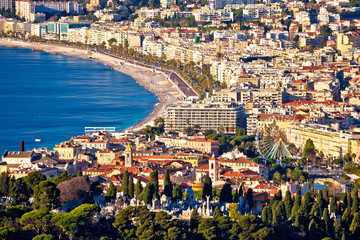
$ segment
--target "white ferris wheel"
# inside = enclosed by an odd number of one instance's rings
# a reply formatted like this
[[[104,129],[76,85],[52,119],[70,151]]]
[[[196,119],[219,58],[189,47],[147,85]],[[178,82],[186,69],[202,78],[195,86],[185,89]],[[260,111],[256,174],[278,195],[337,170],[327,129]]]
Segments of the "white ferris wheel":
[[[288,142],[286,135],[283,131],[281,131],[277,125],[274,123],[266,126],[261,130],[256,132],[256,143],[257,149],[260,155],[265,159],[272,158],[276,160],[280,160],[286,158],[292,158],[292,154],[290,153],[294,151],[293,145]]]

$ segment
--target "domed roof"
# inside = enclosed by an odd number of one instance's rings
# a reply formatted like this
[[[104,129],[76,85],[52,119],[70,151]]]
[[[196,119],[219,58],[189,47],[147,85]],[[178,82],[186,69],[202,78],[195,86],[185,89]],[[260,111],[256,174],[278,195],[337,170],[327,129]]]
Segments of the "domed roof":
[[[236,73],[237,75],[241,75],[246,73],[246,71],[243,67],[243,65],[242,65],[237,69]]]

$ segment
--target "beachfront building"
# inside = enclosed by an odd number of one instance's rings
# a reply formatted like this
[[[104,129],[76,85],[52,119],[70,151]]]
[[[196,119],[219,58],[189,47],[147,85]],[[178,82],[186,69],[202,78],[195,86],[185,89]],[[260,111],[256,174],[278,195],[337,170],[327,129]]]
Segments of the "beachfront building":
[[[58,13],[64,11],[68,13],[82,13],[82,8],[79,3],[75,2],[41,2],[26,0],[16,0],[15,3],[16,15],[17,15],[21,18],[25,18],[26,21],[31,21],[31,14],[38,13],[47,13],[51,14]]]
[[[165,132],[175,131],[179,132],[184,130],[189,127],[199,127],[200,130],[212,130],[234,134],[236,130],[236,127],[245,127],[246,123],[245,110],[243,106],[232,103],[191,103],[186,102],[182,103],[176,104],[167,108],[165,119]]]
[[[74,29],[81,31],[83,39],[84,38],[88,37],[87,36],[86,32],[83,31],[83,28],[90,28],[92,23],[88,22],[80,22],[82,23],[76,22],[67,22],[63,23],[57,22],[48,22],[46,23],[47,29],[47,33],[50,34],[58,36],[60,40],[69,40],[69,35],[70,30],[76,30]]]

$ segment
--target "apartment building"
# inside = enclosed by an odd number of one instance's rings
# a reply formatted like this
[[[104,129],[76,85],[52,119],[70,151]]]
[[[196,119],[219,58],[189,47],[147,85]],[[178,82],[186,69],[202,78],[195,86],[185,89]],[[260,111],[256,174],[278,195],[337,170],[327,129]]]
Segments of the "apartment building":
[[[349,33],[342,34],[338,34],[336,44],[337,42],[337,49],[343,54],[350,49],[354,47],[359,47],[360,45],[360,32],[347,32]]]
[[[238,6],[250,4],[254,4],[257,2],[254,0],[211,0],[210,2],[209,0],[209,5],[216,9],[218,9],[222,8],[227,7],[227,6],[231,8],[232,7],[236,8],[236,6]]]
[[[80,13],[82,12],[82,8],[79,3],[75,2],[39,2],[28,0],[16,0],[15,3],[16,14],[20,17],[24,17],[26,21],[30,21],[31,19],[31,14],[38,13],[48,13],[52,14],[57,13],[64,11],[68,13],[74,13],[72,12]]]
[[[118,149],[114,149],[106,148],[107,149],[100,150],[95,153],[96,159],[97,159],[97,163],[101,165],[107,165],[111,164],[112,161],[116,158],[120,157],[122,152]]]
[[[300,11],[294,14],[295,20],[297,22],[301,24],[308,23],[310,24],[310,15],[308,11]]]
[[[13,0],[0,0],[0,9],[9,10],[11,11],[13,8]]]
[[[209,139],[195,139],[193,140],[188,140],[186,143],[186,148],[196,150],[205,154],[218,156],[219,154],[219,147],[217,141]]]
[[[193,167],[197,167],[201,165],[205,164],[209,161],[206,159],[204,159],[202,154],[184,153],[182,153],[178,155],[177,154],[176,159],[179,160],[186,162],[191,163]]]
[[[225,21],[233,21],[233,13],[231,10],[227,9],[210,9],[210,7],[209,6],[205,6],[200,9],[194,11],[193,14],[195,18],[196,21],[212,21],[216,19],[216,20]]]
[[[282,10],[280,6],[281,5],[275,4],[268,5],[260,4],[253,4],[249,5],[246,5],[244,9],[243,10],[243,18],[246,19],[256,19],[267,18],[280,17],[281,15]]]
[[[54,150],[58,152],[58,155],[59,159],[69,160],[71,159],[75,159],[77,156],[81,151],[81,145],[76,144],[71,142],[64,142],[59,144],[54,147]]]
[[[231,104],[211,103],[180,103],[167,108],[165,119],[165,131],[176,131],[180,132],[189,127],[192,127],[198,124],[201,130],[211,130],[231,133],[235,133],[237,127],[245,127],[246,123],[245,110],[243,106],[232,103]]]

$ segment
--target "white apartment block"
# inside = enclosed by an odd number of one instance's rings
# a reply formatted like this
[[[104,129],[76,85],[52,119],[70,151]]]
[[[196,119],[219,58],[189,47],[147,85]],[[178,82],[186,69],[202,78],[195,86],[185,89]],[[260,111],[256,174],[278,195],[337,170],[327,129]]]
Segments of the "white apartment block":
[[[224,132],[231,133],[235,133],[237,127],[245,127],[246,123],[245,110],[242,105],[230,104],[208,103],[181,103],[179,104],[168,107],[165,116],[165,131],[175,131],[179,132],[183,131],[188,127],[192,127],[195,125],[199,125],[202,131],[207,130],[219,131],[222,127]]]
[[[0,9],[11,10],[12,10],[13,6],[12,3],[13,5],[13,0],[0,0]]]
[[[150,18],[152,19],[157,17],[161,15],[161,10],[159,9],[151,9],[146,7],[142,7],[141,9],[137,11],[138,16],[141,18]]]
[[[281,7],[277,4],[266,5],[262,4],[250,4],[252,5],[247,5],[243,10],[243,18],[246,19],[254,19],[267,18],[280,17],[282,12],[282,11]]]
[[[238,5],[245,5],[250,4],[254,4],[257,2],[254,0],[211,0],[213,1],[209,1],[209,5],[216,9],[223,8],[227,6],[234,7]]]
[[[301,24],[305,23],[303,22],[309,22],[310,24],[310,15],[308,11],[301,11],[296,13],[295,12],[294,18],[295,16],[295,21],[296,21]]]
[[[212,21],[217,19],[223,21],[233,21],[233,13],[231,10],[227,9],[211,9],[207,6],[205,6],[200,9],[196,10],[193,14],[195,18],[196,21]]]
[[[16,0],[15,3],[16,14],[21,17],[24,17],[26,21],[30,21],[31,20],[31,16],[29,15],[36,13],[57,13],[62,11],[66,11],[68,13],[76,12],[77,13],[81,13],[82,11],[82,7],[76,2],[38,2],[27,0]]]
[[[321,7],[319,13],[317,17],[319,23],[322,22],[328,23],[333,22],[339,22],[340,20],[340,16],[339,14],[335,14],[328,12],[327,8],[325,7]]]
[[[262,75],[260,79],[260,88],[279,88],[277,87],[283,88],[287,86],[287,84],[288,84],[294,81],[296,79],[292,76],[288,76],[270,75]]]
[[[147,39],[146,38],[143,42],[142,49],[143,54],[147,55],[150,54],[158,57],[162,57],[165,53],[165,44],[160,42],[157,42]]]
[[[88,33],[88,28],[82,28],[78,29],[69,29],[68,32],[68,41],[71,42],[78,43],[87,44],[88,37],[87,39]]]

